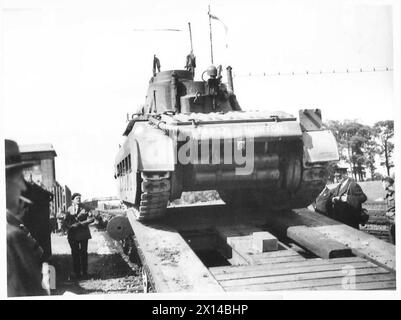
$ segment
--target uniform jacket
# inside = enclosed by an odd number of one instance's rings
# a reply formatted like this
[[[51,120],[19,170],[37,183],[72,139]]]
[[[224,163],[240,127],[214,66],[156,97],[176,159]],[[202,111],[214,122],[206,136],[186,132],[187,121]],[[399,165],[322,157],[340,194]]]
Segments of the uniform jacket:
[[[350,178],[344,185],[344,179],[338,186],[331,190],[331,196],[334,197],[340,196],[347,195],[347,199],[346,202],[340,201],[335,202],[332,207],[331,214],[332,218],[336,220],[344,223],[355,228],[359,228],[359,224],[361,217],[362,209],[362,205],[367,199],[367,197],[362,190],[360,186],[356,183],[354,179]]]
[[[90,223],[94,222],[94,219],[88,210],[79,205],[76,214],[74,211],[76,206],[71,206],[69,207],[65,216],[65,226],[68,231],[68,239],[73,240],[79,241],[91,239],[91,236],[89,228]]]
[[[35,239],[30,234],[28,230],[19,219],[14,216],[11,212],[7,211],[7,288],[9,297],[26,296],[43,296],[48,294],[42,286],[42,259],[43,251]]]
[[[387,192],[385,198],[386,203],[387,207],[386,212],[386,216],[392,220],[394,220],[395,216],[395,191],[393,186],[391,186],[386,189]]]

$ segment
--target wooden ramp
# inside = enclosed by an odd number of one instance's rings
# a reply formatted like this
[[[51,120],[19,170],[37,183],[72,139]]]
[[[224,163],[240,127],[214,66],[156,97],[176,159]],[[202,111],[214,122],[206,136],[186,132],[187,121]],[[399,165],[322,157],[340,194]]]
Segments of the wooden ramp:
[[[279,257],[269,259],[269,262],[261,265],[233,266],[218,267],[210,268],[210,271],[225,291],[265,291],[288,290],[359,290],[374,289],[387,290],[396,288],[395,274],[364,259],[358,257],[327,259],[306,259],[293,262],[283,262]]]

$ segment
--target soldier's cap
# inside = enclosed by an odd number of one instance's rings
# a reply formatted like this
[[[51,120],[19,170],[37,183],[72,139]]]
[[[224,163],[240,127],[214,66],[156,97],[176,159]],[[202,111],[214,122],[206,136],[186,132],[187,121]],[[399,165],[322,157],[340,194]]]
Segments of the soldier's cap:
[[[21,154],[19,150],[18,144],[15,141],[11,140],[5,139],[5,165],[6,173],[9,173],[11,170],[20,169],[31,167],[36,164],[34,163],[36,162],[28,161],[22,161]]]
[[[386,181],[386,182],[390,183],[390,185],[394,184],[394,179],[388,176],[387,176],[383,178],[382,181]]]
[[[71,200],[74,200],[75,197],[80,196],[82,195],[79,193],[75,193],[71,196]]]

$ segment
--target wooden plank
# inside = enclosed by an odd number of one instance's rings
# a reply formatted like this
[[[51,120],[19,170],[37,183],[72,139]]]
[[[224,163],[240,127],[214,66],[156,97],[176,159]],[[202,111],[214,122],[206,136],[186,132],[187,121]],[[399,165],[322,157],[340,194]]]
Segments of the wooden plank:
[[[271,264],[284,263],[301,261],[305,261],[306,259],[300,255],[299,254],[291,256],[276,257],[274,258],[267,256],[262,253],[262,254],[253,255],[248,258],[250,258],[252,263],[250,263],[255,265],[266,264]]]
[[[149,226],[136,221],[132,212],[128,211],[127,215],[137,240],[140,245],[138,249],[144,264],[148,268],[151,279],[157,292],[220,292],[224,290],[222,288],[180,235],[175,229],[163,227],[155,225]]]
[[[306,209],[297,209],[290,212],[277,214],[273,214],[266,215],[267,223],[277,232],[285,235],[288,228],[295,226],[302,226],[313,227],[317,231],[323,234],[328,238],[338,242],[352,249],[352,253],[371,260],[380,265],[387,268],[392,271],[396,271],[395,256],[395,246],[377,238],[364,232],[350,227],[313,211]]]
[[[275,258],[289,257],[300,256],[300,254],[294,250],[293,250],[289,248],[287,249],[274,251],[261,253],[254,256],[258,256],[263,257],[274,259]]]
[[[229,287],[223,288],[227,291],[268,291],[285,290],[304,289],[306,290],[317,289],[320,287],[333,286],[337,286],[338,289],[342,289],[351,288],[344,276],[340,277],[320,279],[316,279],[296,281],[284,282],[267,284],[245,285],[241,286]],[[381,274],[367,275],[356,276],[355,280],[355,284],[363,283],[387,281],[394,281],[394,275],[389,273],[385,274]]]
[[[218,236],[217,235],[216,245],[216,249],[222,256],[226,258],[229,263],[234,266],[247,265],[249,264],[247,260],[240,254],[229,245],[227,244],[226,240],[222,239],[222,237]]]
[[[216,228],[218,235],[222,238],[222,243],[221,245],[223,253],[229,260],[232,265],[241,265],[254,264],[253,255],[259,253],[266,251],[277,250],[278,246],[278,240],[271,234],[251,225],[237,224],[239,225],[221,226]]]
[[[234,266],[247,265],[251,264],[250,263],[250,260],[248,256],[245,252],[245,250],[244,250],[239,249],[238,251],[239,246],[235,247],[237,248],[235,249],[231,247],[227,244],[228,249],[226,249],[230,251],[230,257],[231,258],[227,259],[230,264]]]
[[[354,254],[364,257],[390,270],[395,272],[396,268],[395,253],[395,246],[392,244],[379,239],[369,234],[341,224],[342,225],[336,225],[316,227],[315,230],[323,234],[328,238],[335,239],[339,242],[351,248]]]
[[[242,279],[257,278],[271,276],[305,273],[321,272],[326,271],[331,271],[346,270],[351,266],[355,269],[371,268],[375,266],[367,262],[363,262],[350,264],[330,264],[311,266],[305,265],[304,266],[302,262],[298,262],[298,266],[290,268],[278,268],[281,264],[273,265],[277,268],[261,269],[257,270],[248,270],[243,272],[229,273],[216,275],[212,273],[219,282],[227,280]]]
[[[278,248],[278,239],[270,233],[266,231],[257,231],[252,233],[252,247],[254,252],[261,253],[265,252],[276,251]]]
[[[353,255],[351,249],[340,243],[332,239],[330,239],[325,236],[312,228],[304,226],[295,226],[287,229],[287,236],[294,241],[300,245],[306,248],[321,258],[328,259],[342,257],[348,257]]]
[[[278,242],[277,238],[270,233],[254,226],[250,225],[238,224],[240,225],[223,226],[217,227],[218,234],[234,249],[238,249],[238,245],[242,251],[247,246],[246,250],[253,253],[258,253],[270,251],[274,251],[278,249]]]
[[[351,288],[345,290],[395,290],[396,288],[396,281],[394,280],[392,281],[377,281],[373,282],[357,283],[355,285],[355,289],[351,289]],[[344,290],[344,289],[342,285],[334,285],[330,286],[326,286],[312,287],[309,289],[314,290]],[[303,289],[293,289],[296,290],[305,290]]]
[[[249,266],[231,266],[213,267],[209,269],[214,276],[222,274],[228,274],[240,272],[245,272],[263,270],[270,269],[280,269],[291,268],[301,266],[312,266],[325,265],[332,264],[330,265],[339,264],[346,264],[361,263],[359,262],[367,263],[366,259],[358,257],[349,257],[345,258],[338,258],[329,260],[319,259],[321,258],[313,259],[308,259],[303,262],[292,262],[280,264],[272,264]],[[370,265],[374,266],[373,264]]]
[[[349,268],[345,269],[337,270],[330,271],[332,270],[321,271],[302,273],[275,275],[272,273],[268,276],[249,278],[243,278],[228,280],[223,280],[219,282],[224,288],[234,286],[248,285],[252,285],[270,283],[286,282],[295,281],[318,279],[332,278],[343,277],[347,275]],[[367,267],[369,268],[355,269],[354,270],[356,276],[361,275],[386,274],[390,272],[384,268],[378,267]]]

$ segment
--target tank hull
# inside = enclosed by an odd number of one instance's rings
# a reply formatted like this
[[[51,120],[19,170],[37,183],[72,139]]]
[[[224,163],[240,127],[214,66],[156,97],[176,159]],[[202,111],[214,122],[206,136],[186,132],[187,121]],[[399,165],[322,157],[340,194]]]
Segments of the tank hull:
[[[322,127],[321,114],[320,109],[310,109],[300,110],[298,117],[279,111],[241,111],[235,95],[222,84],[219,77],[212,76],[206,81],[193,81],[193,75],[184,70],[174,70],[159,73],[151,79],[145,105],[140,116],[133,118],[129,123],[124,133],[126,139],[116,156],[115,171],[120,198],[129,206],[133,206],[138,213],[138,219],[151,220],[163,215],[169,201],[180,198],[183,191],[217,190],[227,205],[246,206],[289,206],[294,208],[303,207],[311,203],[325,186],[328,175],[329,164],[339,159],[337,144],[333,134]]]
[[[325,185],[328,174],[328,164],[339,159],[336,142],[331,132],[322,129],[311,131],[303,130],[302,124],[293,117],[283,113],[231,112],[226,114],[213,114],[202,115],[192,114],[175,116],[165,115],[150,118],[146,121],[139,121],[133,128],[116,158],[117,175],[120,180],[119,191],[121,199],[129,205],[139,204],[138,191],[143,183],[143,174],[168,174],[169,188],[164,191],[163,201],[179,199],[183,191],[218,190],[227,203],[233,203],[240,198],[248,197],[255,205],[278,204],[289,204],[296,207],[308,205],[316,197]],[[123,164],[128,156],[127,166]]]

